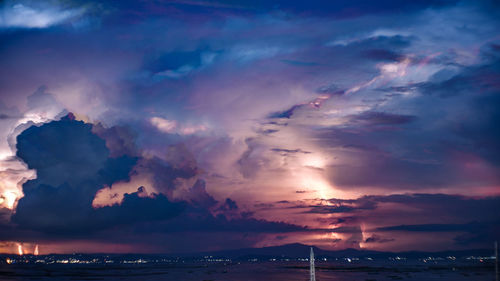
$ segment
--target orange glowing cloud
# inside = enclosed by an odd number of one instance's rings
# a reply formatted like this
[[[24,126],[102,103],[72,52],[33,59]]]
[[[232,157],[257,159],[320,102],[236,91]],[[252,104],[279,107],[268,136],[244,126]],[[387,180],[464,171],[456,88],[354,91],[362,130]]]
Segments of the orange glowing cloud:
[[[92,203],[93,208],[100,208],[106,206],[111,206],[121,204],[125,195],[123,194],[137,192],[139,187],[143,187],[143,191],[139,193],[139,196],[152,196],[152,194],[157,193],[156,189],[153,186],[150,174],[138,174],[133,176],[132,176],[130,180],[125,182],[118,182],[114,184],[110,187],[105,187],[99,190],[96,194]]]
[[[4,159],[0,160],[0,207],[2,207],[10,209],[14,209],[18,199],[23,196],[22,188],[22,184],[28,180],[35,178],[35,172],[32,170],[28,170],[25,164],[13,158],[9,158]]]

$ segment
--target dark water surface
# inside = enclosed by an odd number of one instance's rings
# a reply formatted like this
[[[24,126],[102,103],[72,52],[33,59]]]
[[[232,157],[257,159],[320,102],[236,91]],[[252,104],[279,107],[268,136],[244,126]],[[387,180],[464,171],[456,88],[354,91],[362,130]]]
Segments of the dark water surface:
[[[0,280],[104,280],[108,281],[121,280],[140,281],[144,280],[209,281],[264,281],[268,280],[279,281],[305,281],[309,279],[308,263],[293,263],[271,262],[249,263],[238,263],[188,264],[96,264],[92,265],[72,264],[0,264]],[[493,267],[489,266],[452,265],[442,266],[414,265],[403,265],[367,266],[361,265],[348,266],[323,263],[317,265],[317,281],[371,281],[404,280],[425,281],[430,280],[465,281],[494,281]]]

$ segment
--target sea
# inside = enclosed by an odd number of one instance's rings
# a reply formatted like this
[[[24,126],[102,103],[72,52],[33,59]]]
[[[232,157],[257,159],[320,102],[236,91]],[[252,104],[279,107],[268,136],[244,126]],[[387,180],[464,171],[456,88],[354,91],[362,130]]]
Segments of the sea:
[[[52,280],[56,281],[71,280],[99,280],[110,281],[114,280],[145,281],[149,280],[198,281],[309,281],[309,264],[306,260],[302,262],[294,261],[248,261],[186,262],[182,261],[170,262],[157,262],[140,260],[136,262],[118,263],[98,263],[94,264],[66,263],[55,261],[51,263],[26,263],[18,262],[0,264],[0,280]],[[364,263],[363,262],[353,263],[326,262],[316,261],[316,281],[378,281],[401,280],[428,281],[434,280],[453,281],[495,281],[493,263],[452,263],[414,262],[406,261],[394,263],[385,261]]]

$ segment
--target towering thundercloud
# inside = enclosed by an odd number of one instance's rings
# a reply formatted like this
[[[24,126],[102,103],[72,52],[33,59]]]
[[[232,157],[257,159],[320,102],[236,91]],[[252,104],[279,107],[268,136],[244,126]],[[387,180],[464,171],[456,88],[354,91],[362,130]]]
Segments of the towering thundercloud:
[[[316,281],[315,274],[315,259],[314,254],[313,247],[311,247],[310,254],[310,281]]]

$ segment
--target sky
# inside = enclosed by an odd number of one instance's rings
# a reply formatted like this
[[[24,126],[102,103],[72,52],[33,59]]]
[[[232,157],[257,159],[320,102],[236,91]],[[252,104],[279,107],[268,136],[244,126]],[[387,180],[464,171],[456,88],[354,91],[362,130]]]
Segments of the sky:
[[[34,253],[36,246],[40,254],[86,252],[181,253],[302,243],[332,250],[349,248],[391,251],[490,248],[500,237],[500,48],[500,4],[495,1],[361,1],[224,1],[179,0],[173,1],[82,1],[78,0],[8,1],[0,2],[0,248],[1,253]]]

